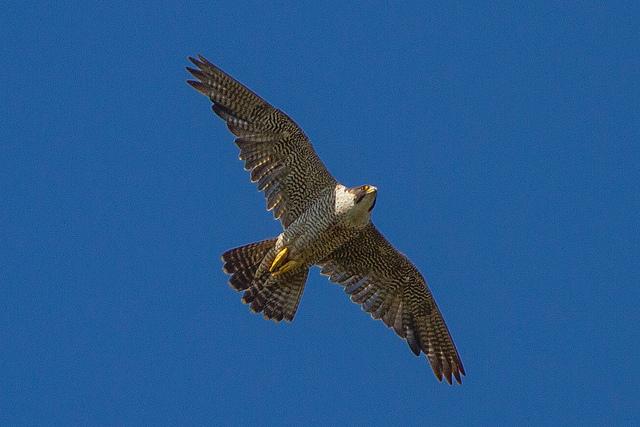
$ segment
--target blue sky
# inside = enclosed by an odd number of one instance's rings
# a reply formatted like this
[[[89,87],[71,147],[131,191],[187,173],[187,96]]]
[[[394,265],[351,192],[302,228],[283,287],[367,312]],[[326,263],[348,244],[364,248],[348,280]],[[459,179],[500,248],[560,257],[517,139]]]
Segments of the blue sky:
[[[4,3],[0,10],[1,123],[0,297],[0,421],[4,424],[297,424],[372,424],[535,425],[628,423],[638,417],[639,192],[639,11],[632,3],[605,6],[594,3],[539,5],[494,3],[490,6],[444,3],[301,4],[228,2],[164,2],[148,6],[114,2]],[[347,185],[370,183],[380,188],[373,221],[423,271],[446,318],[468,373],[462,387],[438,384],[424,358],[415,358],[404,342],[349,301],[340,288],[312,270],[295,322],[277,325],[250,313],[226,282],[218,256],[228,248],[278,234],[279,228],[241,167],[230,133],[211,113],[208,101],[186,85],[186,56],[201,53],[293,117],[307,133],[332,173]]]

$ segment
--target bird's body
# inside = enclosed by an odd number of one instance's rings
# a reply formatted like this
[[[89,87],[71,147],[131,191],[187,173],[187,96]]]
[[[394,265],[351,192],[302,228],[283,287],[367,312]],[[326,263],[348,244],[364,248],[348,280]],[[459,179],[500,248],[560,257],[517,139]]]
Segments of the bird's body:
[[[364,205],[354,203],[355,195],[342,185],[337,184],[334,189],[328,189],[320,194],[313,204],[297,219],[279,235],[275,248],[277,252],[284,247],[289,247],[292,252],[290,258],[299,259],[301,264],[307,266],[318,264],[333,252],[337,248],[355,237],[370,221],[369,212]]]
[[[425,353],[437,378],[452,382],[452,376],[460,383],[465,372],[444,320],[422,276],[411,262],[385,239],[371,222],[371,213],[376,201],[377,189],[369,185],[348,188],[337,182],[321,162],[305,134],[287,115],[272,106],[202,57],[190,60],[199,68],[189,70],[198,80],[188,82],[213,102],[213,111],[224,120],[236,139],[245,168],[251,172],[251,179],[266,196],[267,207],[282,224],[284,230],[276,237],[231,249],[222,255],[225,272],[231,276],[229,282],[235,289],[244,292],[243,299],[256,312],[262,312],[264,317],[277,321],[294,319],[311,265],[317,265],[330,280],[343,286],[347,294],[375,319],[380,319],[406,341],[415,354]]]

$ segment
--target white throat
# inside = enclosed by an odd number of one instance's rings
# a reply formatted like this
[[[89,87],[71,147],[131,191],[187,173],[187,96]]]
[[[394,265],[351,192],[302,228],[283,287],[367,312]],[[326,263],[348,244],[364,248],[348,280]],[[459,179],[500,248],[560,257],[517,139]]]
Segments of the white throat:
[[[355,204],[355,195],[346,188],[345,186],[338,184],[335,189],[335,194],[334,213],[342,218],[349,225],[355,227],[360,227],[368,224],[370,220],[369,210],[365,203]]]

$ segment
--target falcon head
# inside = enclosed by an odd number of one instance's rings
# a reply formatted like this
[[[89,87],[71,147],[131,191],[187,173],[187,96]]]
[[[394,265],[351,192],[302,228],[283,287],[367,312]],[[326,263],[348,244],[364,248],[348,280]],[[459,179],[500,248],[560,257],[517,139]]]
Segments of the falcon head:
[[[376,202],[377,194],[377,187],[370,185],[363,185],[359,186],[348,189],[354,195],[354,209],[361,212],[365,212],[369,213],[374,207]]]
[[[357,227],[364,226],[370,222],[370,213],[375,204],[377,193],[377,188],[370,185],[365,185],[348,188],[338,184],[335,189],[335,213],[339,215],[344,215],[348,224]]]
[[[359,185],[361,186],[349,188],[347,191],[351,194],[353,198],[351,210],[351,213],[354,217],[359,218],[368,222],[370,214],[376,204],[376,197],[378,194],[378,189],[372,185]]]

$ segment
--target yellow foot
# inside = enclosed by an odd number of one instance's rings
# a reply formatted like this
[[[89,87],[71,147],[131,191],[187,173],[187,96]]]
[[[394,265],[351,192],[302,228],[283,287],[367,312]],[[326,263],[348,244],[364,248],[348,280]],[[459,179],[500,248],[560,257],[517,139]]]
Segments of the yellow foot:
[[[287,255],[289,251],[288,247],[283,247],[276,256],[274,260],[268,270],[272,273],[277,270],[278,270],[280,266],[284,263]]]
[[[278,276],[284,273],[293,269],[300,264],[298,263],[300,262],[293,260],[289,260],[276,271],[271,273],[274,276]]]
[[[276,276],[284,273],[296,267],[299,263],[294,260],[288,260],[287,258],[289,250],[286,246],[279,251],[274,260],[269,268],[269,272],[271,272],[273,276]]]

